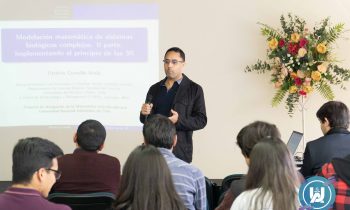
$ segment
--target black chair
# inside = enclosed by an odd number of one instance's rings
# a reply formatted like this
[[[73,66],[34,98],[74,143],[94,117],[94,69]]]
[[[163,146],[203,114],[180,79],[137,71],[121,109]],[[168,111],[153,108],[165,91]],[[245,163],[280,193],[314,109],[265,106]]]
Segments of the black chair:
[[[74,210],[104,210],[109,209],[112,203],[115,199],[115,195],[113,193],[105,192],[99,192],[95,193],[74,194],[68,193],[53,193],[48,196],[48,200],[49,200],[55,203],[65,204],[69,206]]]
[[[208,208],[206,209],[211,210],[215,209],[214,208],[214,204],[213,189],[213,185],[214,185],[216,184],[212,182],[209,178],[205,177],[206,190],[207,198],[207,202]]]
[[[233,175],[229,175],[224,178],[221,185],[221,192],[225,192],[229,189],[231,184],[233,181],[241,179],[245,174],[231,174]]]
[[[205,177],[206,190],[207,198],[207,206],[208,206],[207,210],[214,210],[217,206],[218,203],[217,202],[219,197],[220,187],[216,183],[209,179],[210,178]]]
[[[224,178],[221,185],[219,198],[218,200],[218,204],[220,204],[223,199],[226,192],[230,187],[232,182],[236,180],[239,180],[244,176],[246,175],[242,174],[231,174],[233,175],[229,175]]]

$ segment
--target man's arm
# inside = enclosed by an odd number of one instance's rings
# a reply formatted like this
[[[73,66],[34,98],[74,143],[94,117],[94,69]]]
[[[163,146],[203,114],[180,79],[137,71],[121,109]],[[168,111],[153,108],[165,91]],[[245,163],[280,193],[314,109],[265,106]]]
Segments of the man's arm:
[[[193,105],[190,116],[186,116],[186,112],[186,110],[184,110],[185,113],[179,112],[177,113],[179,114],[177,123],[175,124],[177,130],[189,131],[193,130],[197,130],[201,129],[205,127],[207,123],[206,109],[205,105],[204,94],[202,89],[199,85],[198,87],[194,98]]]
[[[148,115],[150,115],[152,113],[153,103],[152,105],[153,99],[153,94],[152,89],[153,85],[148,91],[146,96],[145,103],[143,103],[141,107],[140,114],[139,118],[141,123],[144,123]]]
[[[115,190],[115,195],[118,195],[119,191],[118,192],[121,183],[120,180],[121,180],[121,176],[120,163],[118,159],[117,158],[115,166],[116,168],[116,184],[115,188],[114,192]]]
[[[198,210],[203,210],[207,209],[207,201],[206,188],[204,175],[199,171],[198,170],[197,178],[195,178],[196,193],[195,193],[194,197],[194,201],[195,209]]]
[[[224,197],[220,204],[214,209],[217,210],[226,210],[231,208],[229,207],[231,207],[234,200],[234,196],[231,190],[230,189],[225,192]]]
[[[313,164],[312,158],[310,153],[309,142],[306,146],[304,154],[303,163],[303,164],[300,170],[301,174],[305,177],[305,179],[313,175],[314,175],[312,171],[312,162]]]

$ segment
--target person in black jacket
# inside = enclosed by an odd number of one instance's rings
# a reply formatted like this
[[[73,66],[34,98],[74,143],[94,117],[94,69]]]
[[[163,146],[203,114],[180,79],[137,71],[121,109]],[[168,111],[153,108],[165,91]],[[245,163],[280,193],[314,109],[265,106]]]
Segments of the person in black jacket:
[[[192,162],[193,146],[192,139],[193,131],[201,129],[205,127],[207,123],[207,120],[204,95],[202,87],[191,80],[183,73],[183,71],[185,64],[185,54],[180,48],[174,47],[167,50],[164,57],[164,67],[166,78],[151,86],[147,94],[145,103],[142,105],[140,115],[140,120],[143,124],[151,114],[160,114],[166,116],[175,124],[177,133],[177,144],[173,150],[175,156],[189,163]]]
[[[303,164],[301,168],[301,172],[305,178],[315,175],[319,172],[322,166],[326,163],[330,162],[333,158],[338,157],[342,158],[349,154],[350,154],[350,132],[348,131],[349,123],[349,112],[348,108],[344,103],[337,101],[329,101],[321,106],[321,108],[317,111],[316,115],[320,122],[320,126],[324,136],[321,137],[313,141],[308,142],[305,149],[304,156]]]

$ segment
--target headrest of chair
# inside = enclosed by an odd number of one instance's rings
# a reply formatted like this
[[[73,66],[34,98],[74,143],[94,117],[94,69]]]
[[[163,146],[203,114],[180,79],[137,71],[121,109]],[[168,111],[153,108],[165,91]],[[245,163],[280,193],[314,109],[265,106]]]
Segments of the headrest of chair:
[[[79,198],[84,198],[101,197],[107,197],[113,199],[114,201],[116,197],[115,194],[108,192],[103,192],[85,193],[66,193],[57,192],[49,194],[48,199],[49,200],[53,199],[54,198],[60,197]]]

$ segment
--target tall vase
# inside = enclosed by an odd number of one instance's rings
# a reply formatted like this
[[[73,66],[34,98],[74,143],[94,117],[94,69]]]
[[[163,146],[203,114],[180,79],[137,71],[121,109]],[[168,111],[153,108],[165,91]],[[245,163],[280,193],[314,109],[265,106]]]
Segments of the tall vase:
[[[302,139],[302,147],[304,153],[305,147],[305,138],[306,134],[305,121],[305,113],[307,110],[306,105],[309,99],[308,97],[302,95],[301,98],[301,100],[299,100],[299,110],[301,113],[302,129],[303,136]]]

